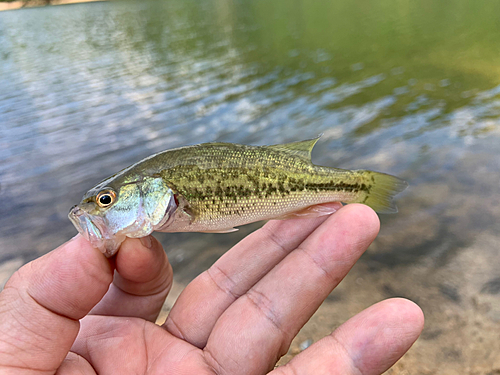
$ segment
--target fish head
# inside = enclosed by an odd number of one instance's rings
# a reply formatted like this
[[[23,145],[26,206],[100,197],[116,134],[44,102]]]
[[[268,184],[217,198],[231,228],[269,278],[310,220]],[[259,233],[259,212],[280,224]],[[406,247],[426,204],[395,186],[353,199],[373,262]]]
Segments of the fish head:
[[[176,200],[172,191],[161,178],[143,177],[134,181],[123,183],[118,183],[109,179],[102,182],[85,194],[81,202],[71,209],[68,216],[77,229],[92,245],[109,257],[115,254],[126,237],[138,238],[150,235],[155,229],[164,225],[173,214],[177,207]]]

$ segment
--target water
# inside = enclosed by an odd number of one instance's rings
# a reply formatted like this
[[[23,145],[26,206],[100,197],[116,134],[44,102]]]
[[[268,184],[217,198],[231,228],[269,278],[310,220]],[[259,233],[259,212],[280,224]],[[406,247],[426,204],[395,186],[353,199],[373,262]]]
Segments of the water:
[[[425,373],[421,358],[425,358],[429,371],[500,366],[489,354],[500,351],[499,343],[489,334],[500,329],[499,235],[500,111],[500,3],[457,0],[442,2],[419,0],[411,2],[377,1],[244,1],[207,0],[94,3],[0,12],[0,262],[6,275],[14,267],[46,253],[77,233],[65,216],[86,190],[102,179],[152,153],[177,146],[213,141],[264,144],[301,140],[324,133],[313,154],[314,163],[345,168],[367,168],[394,174],[410,181],[410,189],[398,197],[399,214],[382,217],[381,235],[328,303],[358,309],[389,296],[405,296],[418,302],[427,314],[427,329],[411,355],[403,361]],[[160,235],[181,284],[203,271],[223,252],[258,225],[248,226],[236,233],[224,235],[190,234]]]

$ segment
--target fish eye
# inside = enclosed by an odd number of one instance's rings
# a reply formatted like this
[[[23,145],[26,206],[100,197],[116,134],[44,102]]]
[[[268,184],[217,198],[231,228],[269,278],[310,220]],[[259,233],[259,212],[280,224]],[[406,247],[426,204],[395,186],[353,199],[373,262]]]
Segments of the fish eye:
[[[114,191],[110,190],[104,190],[100,192],[99,192],[96,197],[96,203],[101,207],[107,207],[114,203],[116,197],[116,193]]]

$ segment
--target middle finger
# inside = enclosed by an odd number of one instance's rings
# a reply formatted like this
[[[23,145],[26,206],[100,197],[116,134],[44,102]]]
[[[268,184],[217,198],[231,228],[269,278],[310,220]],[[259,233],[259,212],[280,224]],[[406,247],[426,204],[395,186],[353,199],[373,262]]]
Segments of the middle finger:
[[[312,315],[336,285],[340,282],[378,233],[379,223],[376,213],[367,206],[353,204],[343,208],[324,223],[259,282],[227,309],[217,322],[205,348],[206,357],[219,374],[260,374],[270,370],[281,356],[286,353],[293,338]]]

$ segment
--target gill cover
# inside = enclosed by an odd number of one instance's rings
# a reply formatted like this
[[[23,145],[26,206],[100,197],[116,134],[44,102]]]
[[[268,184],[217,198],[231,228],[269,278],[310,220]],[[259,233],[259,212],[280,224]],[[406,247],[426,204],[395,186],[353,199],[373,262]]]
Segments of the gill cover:
[[[144,217],[147,218],[148,226],[148,234],[152,233],[157,228],[162,226],[166,222],[177,207],[172,190],[167,186],[161,178],[146,178],[141,185],[142,200],[141,200]],[[128,236],[131,237],[143,237],[143,235],[138,235],[136,236]]]

